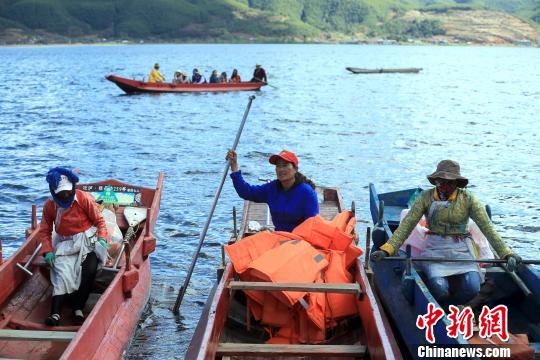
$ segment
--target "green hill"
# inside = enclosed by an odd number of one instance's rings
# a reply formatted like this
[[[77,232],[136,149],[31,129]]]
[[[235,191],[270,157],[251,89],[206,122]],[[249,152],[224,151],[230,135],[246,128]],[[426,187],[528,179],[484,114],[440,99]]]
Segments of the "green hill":
[[[73,39],[77,41],[100,41],[105,38],[111,40],[178,41],[228,42],[241,41],[286,41],[291,42],[365,40],[371,38],[404,40],[408,38],[425,39],[442,36],[448,32],[444,22],[436,16],[423,16],[427,14],[440,14],[451,11],[489,11],[514,17],[536,29],[540,20],[540,4],[534,0],[307,0],[86,0],[0,0],[0,41],[5,43],[38,41],[55,42]],[[415,11],[420,15],[411,17],[411,11]]]

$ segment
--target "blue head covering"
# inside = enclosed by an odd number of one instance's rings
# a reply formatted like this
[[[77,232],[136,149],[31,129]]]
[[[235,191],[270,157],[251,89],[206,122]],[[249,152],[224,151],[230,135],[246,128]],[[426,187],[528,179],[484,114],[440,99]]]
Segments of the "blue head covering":
[[[75,185],[79,180],[78,176],[70,170],[66,168],[58,167],[50,169],[46,176],[46,180],[49,185],[49,189],[55,203],[59,206],[63,208],[69,208],[73,202],[75,197]],[[61,175],[65,175],[68,179],[74,186],[71,194],[68,200],[63,200],[59,199],[55,192],[58,187],[61,177]]]

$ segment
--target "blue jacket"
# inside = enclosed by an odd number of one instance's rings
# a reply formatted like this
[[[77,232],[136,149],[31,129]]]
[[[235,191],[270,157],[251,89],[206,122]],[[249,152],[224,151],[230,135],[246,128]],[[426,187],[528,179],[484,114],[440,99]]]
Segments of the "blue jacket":
[[[242,177],[241,170],[230,174],[235,188],[239,196],[244,199],[259,203],[267,203],[270,209],[272,220],[276,231],[284,231],[291,232],[294,228],[305,220],[318,214],[319,210],[317,195],[310,185],[303,183],[298,184],[287,190],[283,190],[278,179],[260,186],[248,184]]]

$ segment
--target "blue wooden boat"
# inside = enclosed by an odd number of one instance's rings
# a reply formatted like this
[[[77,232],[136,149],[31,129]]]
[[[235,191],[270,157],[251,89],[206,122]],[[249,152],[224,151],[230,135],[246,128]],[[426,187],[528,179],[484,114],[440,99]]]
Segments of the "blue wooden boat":
[[[431,345],[425,340],[425,330],[419,330],[416,326],[417,316],[427,314],[428,303],[434,303],[438,308],[440,306],[430,292],[424,281],[423,272],[413,264],[410,269],[403,260],[387,260],[378,262],[369,261],[374,275],[374,285],[393,326],[396,330],[401,349],[408,351],[410,358],[419,359],[418,347]],[[528,265],[521,265],[517,271],[517,280],[512,278],[502,267],[495,266],[486,269],[486,284],[491,286],[482,286],[481,297],[472,300],[482,299],[482,304],[491,307],[501,304],[508,306],[508,330],[513,334],[526,334],[537,359],[540,355],[540,271]],[[407,207],[407,202],[416,191],[421,190],[417,188],[379,194],[374,185],[370,183],[370,210],[374,227],[372,232],[373,252],[386,242],[399,225],[401,211]],[[445,315],[434,328],[436,346],[448,345],[453,346],[472,347],[461,335],[456,338],[448,337],[446,327],[451,323]],[[530,289],[526,296],[525,289]],[[519,279],[522,287],[518,286]]]

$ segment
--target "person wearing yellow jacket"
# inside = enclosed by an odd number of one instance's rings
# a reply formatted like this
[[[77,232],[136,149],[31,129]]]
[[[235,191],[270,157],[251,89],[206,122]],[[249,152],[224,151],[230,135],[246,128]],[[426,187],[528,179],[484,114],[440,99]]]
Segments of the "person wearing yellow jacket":
[[[377,261],[396,252],[408,237],[423,215],[426,215],[428,231],[426,247],[421,256],[426,257],[440,257],[448,259],[460,259],[475,258],[475,251],[473,242],[467,227],[470,218],[475,222],[486,237],[499,257],[507,260],[508,270],[512,271],[522,262],[521,258],[510,250],[495,230],[484,207],[469,191],[463,189],[468,183],[468,179],[460,175],[460,164],[451,160],[444,160],[439,163],[435,172],[427,177],[429,181],[435,188],[423,191],[416,199],[410,211],[400,224],[390,239],[371,255],[372,260]],[[424,267],[430,289],[437,300],[443,304],[465,304],[479,293],[481,281],[478,263],[438,262],[425,262]],[[457,288],[450,292],[448,280],[452,276],[456,281]]]
[[[160,83],[165,81],[165,76],[159,72],[159,65],[160,64],[156,63],[150,73],[148,82]]]

